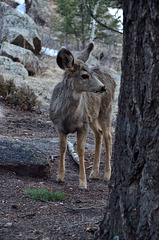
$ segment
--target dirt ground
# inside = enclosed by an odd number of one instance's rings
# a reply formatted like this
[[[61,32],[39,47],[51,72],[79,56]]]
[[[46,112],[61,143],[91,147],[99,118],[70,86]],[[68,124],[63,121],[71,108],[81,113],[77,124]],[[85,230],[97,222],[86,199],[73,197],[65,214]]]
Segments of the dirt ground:
[[[68,152],[66,158],[66,174],[64,184],[56,184],[56,176],[59,159],[59,146],[52,143],[51,147],[45,148],[44,149],[48,156],[55,155],[53,161],[50,160],[51,168],[51,175],[46,179],[40,179],[21,176],[17,176],[14,172],[10,172],[6,170],[0,169],[0,227],[0,240],[58,240],[75,239],[85,240],[94,239],[94,233],[104,216],[105,210],[108,203],[109,192],[108,191],[108,183],[103,182],[103,175],[105,151],[103,147],[102,151],[99,180],[93,181],[88,181],[88,191],[80,191],[78,186],[79,182],[79,171],[78,166],[72,159]],[[8,136],[25,141],[37,140],[43,142],[46,140],[58,137],[49,119],[47,111],[41,114],[23,112],[16,109],[13,109],[1,103],[0,104],[4,110],[5,118],[0,118],[0,135]],[[53,191],[58,190],[61,192],[66,194],[66,200],[62,202],[48,202],[34,201],[28,198],[24,195],[24,191],[29,188],[44,188]],[[85,158],[88,163],[88,166],[91,167],[93,158],[93,137],[92,133],[89,133],[87,142],[92,145],[92,151],[86,148]],[[89,167],[86,171],[88,177],[91,170]]]

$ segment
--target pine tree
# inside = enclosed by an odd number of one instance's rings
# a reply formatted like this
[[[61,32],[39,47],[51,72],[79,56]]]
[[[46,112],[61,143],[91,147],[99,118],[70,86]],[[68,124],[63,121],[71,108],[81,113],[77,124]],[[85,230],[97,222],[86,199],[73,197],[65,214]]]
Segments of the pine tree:
[[[99,0],[91,0],[87,1],[83,0],[53,0],[57,5],[56,11],[59,17],[58,26],[58,30],[61,34],[61,39],[63,39],[65,44],[68,44],[69,40],[76,40],[78,50],[80,47],[81,42],[82,44],[82,48],[85,47],[85,41],[91,40],[92,42],[95,38],[104,40],[102,39],[108,40],[106,39],[112,35],[112,34],[98,24],[93,21],[89,13],[89,10],[93,11],[96,7],[96,11],[94,11],[96,17],[102,21],[104,21],[111,27],[118,29],[119,23],[119,21],[112,16],[112,15],[108,13],[108,6],[110,6],[109,1]]]

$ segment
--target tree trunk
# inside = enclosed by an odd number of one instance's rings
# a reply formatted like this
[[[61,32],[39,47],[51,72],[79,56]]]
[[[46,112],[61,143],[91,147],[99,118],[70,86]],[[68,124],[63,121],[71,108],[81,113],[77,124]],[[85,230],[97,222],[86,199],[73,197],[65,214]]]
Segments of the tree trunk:
[[[91,33],[90,42],[94,42],[95,35],[96,25],[97,24],[95,20],[92,18],[92,29]],[[99,0],[94,7],[93,14],[95,17],[98,9],[99,3]]]
[[[82,2],[81,5],[81,9],[82,23],[82,46],[84,50],[85,47],[85,35],[84,37],[85,33],[85,19],[84,6],[84,0],[80,1]]]
[[[158,240],[159,238],[159,0],[130,0],[132,1],[123,0],[124,20],[123,52],[122,67],[122,76],[119,100],[119,111],[117,119],[116,136],[113,157],[114,161],[113,165],[112,176],[109,187],[110,193],[109,212],[106,213],[103,221],[100,226],[97,239],[115,240]]]

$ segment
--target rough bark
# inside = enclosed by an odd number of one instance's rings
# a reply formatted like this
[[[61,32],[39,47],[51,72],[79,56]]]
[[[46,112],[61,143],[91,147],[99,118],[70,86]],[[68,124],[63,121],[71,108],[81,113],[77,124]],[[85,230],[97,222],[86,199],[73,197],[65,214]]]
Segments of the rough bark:
[[[122,79],[119,100],[119,111],[117,121],[115,147],[113,156],[114,162],[112,176],[110,184],[110,201],[109,212],[106,213],[98,234],[98,239],[143,240],[155,240],[159,239],[159,150],[159,0],[153,0],[152,1],[146,0],[132,1],[123,0],[124,20],[123,58],[122,61]]]

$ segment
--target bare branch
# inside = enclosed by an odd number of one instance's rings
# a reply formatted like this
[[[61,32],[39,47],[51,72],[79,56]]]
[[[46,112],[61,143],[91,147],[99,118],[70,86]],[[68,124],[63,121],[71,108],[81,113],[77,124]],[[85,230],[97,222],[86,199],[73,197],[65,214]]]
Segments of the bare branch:
[[[93,206],[95,207],[87,207],[79,208],[81,207],[77,208],[73,207],[73,208],[66,207],[67,209],[75,211],[80,211],[84,210],[85,211],[93,209],[105,209],[105,206],[95,206],[97,207]]]
[[[75,150],[73,144],[69,141],[67,141],[67,144],[69,152],[75,162],[79,165],[79,159],[78,155]]]
[[[91,7],[88,6],[87,1],[86,2],[86,6],[88,10],[88,12],[93,19],[101,26],[107,29],[120,34],[124,34],[123,33],[110,27],[98,20],[96,16],[94,16],[93,11],[92,13]]]

